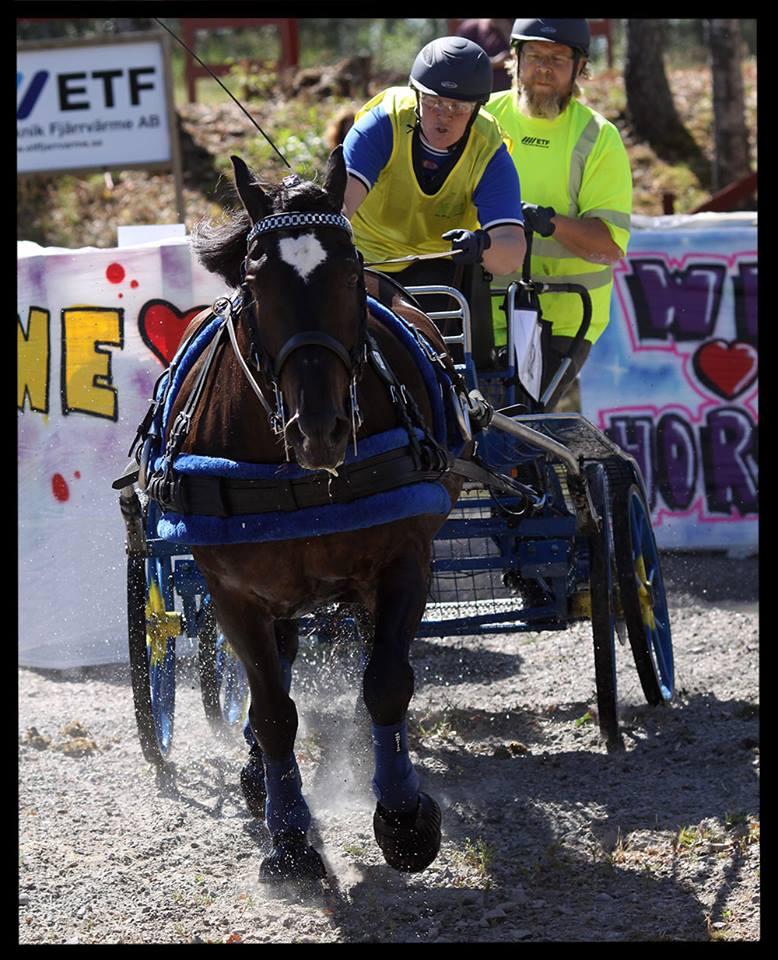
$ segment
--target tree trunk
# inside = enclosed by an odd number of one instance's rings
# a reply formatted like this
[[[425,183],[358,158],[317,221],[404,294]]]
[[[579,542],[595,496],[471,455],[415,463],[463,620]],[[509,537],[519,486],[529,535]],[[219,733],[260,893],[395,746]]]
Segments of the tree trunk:
[[[713,173],[713,190],[717,191],[750,173],[748,132],[746,128],[743,80],[741,67],[742,43],[739,19],[710,19],[710,40],[715,146],[715,155]]]
[[[661,159],[670,162],[686,162],[704,187],[710,188],[710,164],[678,116],[666,75],[662,53],[664,22],[656,19],[627,19],[627,47],[624,75],[628,114],[635,134],[638,138],[647,142]]]

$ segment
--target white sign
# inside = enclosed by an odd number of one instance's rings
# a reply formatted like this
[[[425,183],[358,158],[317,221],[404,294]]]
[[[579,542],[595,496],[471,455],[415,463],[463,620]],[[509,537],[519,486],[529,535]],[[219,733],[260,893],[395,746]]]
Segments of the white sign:
[[[535,401],[539,400],[542,376],[541,328],[536,310],[514,309],[511,313],[509,324],[509,340],[513,346],[518,379],[525,390]]]
[[[155,381],[170,360],[189,321],[202,308],[229,291],[220,279],[206,271],[195,261],[186,238],[173,238],[151,245],[109,249],[64,250],[19,243],[17,264],[18,430],[19,663],[26,666],[60,668],[127,661],[125,527],[120,514],[118,493],[110,487],[128,463],[127,450],[152,398]]]
[[[119,248],[155,242],[172,237],[185,237],[186,233],[185,223],[179,224],[133,225],[117,225],[117,242]]]
[[[165,56],[166,47],[160,38],[151,41],[96,43],[18,50],[17,55],[17,168],[19,173],[77,169],[173,163],[170,129]]]

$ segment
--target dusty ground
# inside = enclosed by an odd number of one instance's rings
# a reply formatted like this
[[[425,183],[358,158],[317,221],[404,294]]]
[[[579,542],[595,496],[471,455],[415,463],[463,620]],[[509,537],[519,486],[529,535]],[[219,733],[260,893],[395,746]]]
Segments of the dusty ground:
[[[622,719],[627,751],[608,755],[591,718],[595,701],[590,632],[584,623],[564,632],[416,641],[414,656],[417,685],[411,716],[411,749],[426,788],[442,806],[444,839],[440,856],[426,872],[408,877],[386,867],[372,837],[371,771],[364,754],[343,755],[354,706],[349,653],[307,644],[301,655],[292,688],[301,716],[298,755],[318,846],[327,864],[330,879],[316,896],[269,889],[258,882],[258,864],[269,848],[264,828],[244,810],[237,779],[244,752],[239,734],[217,740],[206,725],[195,671],[184,666],[178,685],[177,725],[170,771],[161,777],[141,758],[126,667],[65,672],[19,671],[19,939],[29,943],[640,941],[758,940],[760,936],[758,566],[756,558],[734,560],[720,554],[664,558],[673,623],[678,696],[664,709],[645,705],[628,648],[619,649]]]

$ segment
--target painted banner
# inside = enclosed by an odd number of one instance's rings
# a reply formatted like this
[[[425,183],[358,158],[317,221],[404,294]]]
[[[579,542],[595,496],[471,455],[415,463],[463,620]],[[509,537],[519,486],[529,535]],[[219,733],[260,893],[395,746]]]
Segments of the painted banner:
[[[627,257],[616,265],[610,324],[595,346],[581,374],[582,413],[639,461],[648,490],[658,546],[675,549],[756,548],[758,541],[758,442],[757,243],[756,214],[652,218],[650,229],[633,230]]]
[[[112,481],[125,470],[128,448],[149,404],[154,384],[172,355],[191,316],[226,292],[221,281],[197,265],[185,237],[125,248],[68,250],[18,243],[18,450],[19,660],[22,665],[56,669],[127,661],[125,531]],[[637,457],[647,479],[660,546],[709,548],[756,544],[757,531],[757,478],[756,229],[718,226],[718,218],[700,229],[634,231],[628,258],[617,267],[611,323],[591,354],[582,376],[583,413]]]
[[[148,407],[156,380],[172,356],[184,328],[197,311],[226,291],[222,282],[198,266],[185,239],[118,249],[44,249],[32,243],[18,243],[18,513],[20,661],[23,665],[54,668],[127,661],[125,533],[117,493],[110,486],[128,464],[127,450]]]

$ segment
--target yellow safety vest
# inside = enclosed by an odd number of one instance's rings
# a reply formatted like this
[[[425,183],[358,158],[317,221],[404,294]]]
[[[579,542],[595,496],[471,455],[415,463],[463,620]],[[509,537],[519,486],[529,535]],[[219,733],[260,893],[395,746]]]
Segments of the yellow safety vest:
[[[596,217],[604,221],[615,243],[626,253],[631,225],[632,181],[629,159],[617,128],[597,112],[573,98],[559,118],[552,120],[524,116],[516,108],[516,95],[512,90],[492,95],[485,108],[496,118],[511,140],[510,154],[520,174],[523,201],[554,208],[556,212],[571,217]],[[543,238],[534,234],[532,247],[531,276],[540,281],[575,282],[588,288],[592,301],[592,320],[586,339],[595,343],[608,323],[613,280],[612,266],[579,259],[553,237]],[[554,335],[574,336],[580,324],[583,307],[577,294],[548,294],[540,296],[544,318],[552,322]],[[493,316],[496,342],[504,344],[506,320],[503,312],[495,309]],[[494,286],[505,286],[519,274],[508,277],[495,277]]]
[[[431,196],[423,192],[414,173],[412,157],[412,130],[416,123],[416,96],[409,87],[390,88],[372,99],[356,114],[356,120],[380,102],[392,122],[393,144],[391,156],[371,189],[353,216],[351,221],[356,245],[367,262],[450,250],[450,243],[441,239],[442,233],[459,228],[474,230],[478,228],[477,211],[473,199],[473,194],[489,162],[504,140],[497,122],[481,109],[471,128],[467,144],[439,190]],[[390,264],[379,268],[388,272],[400,270],[408,264]]]

